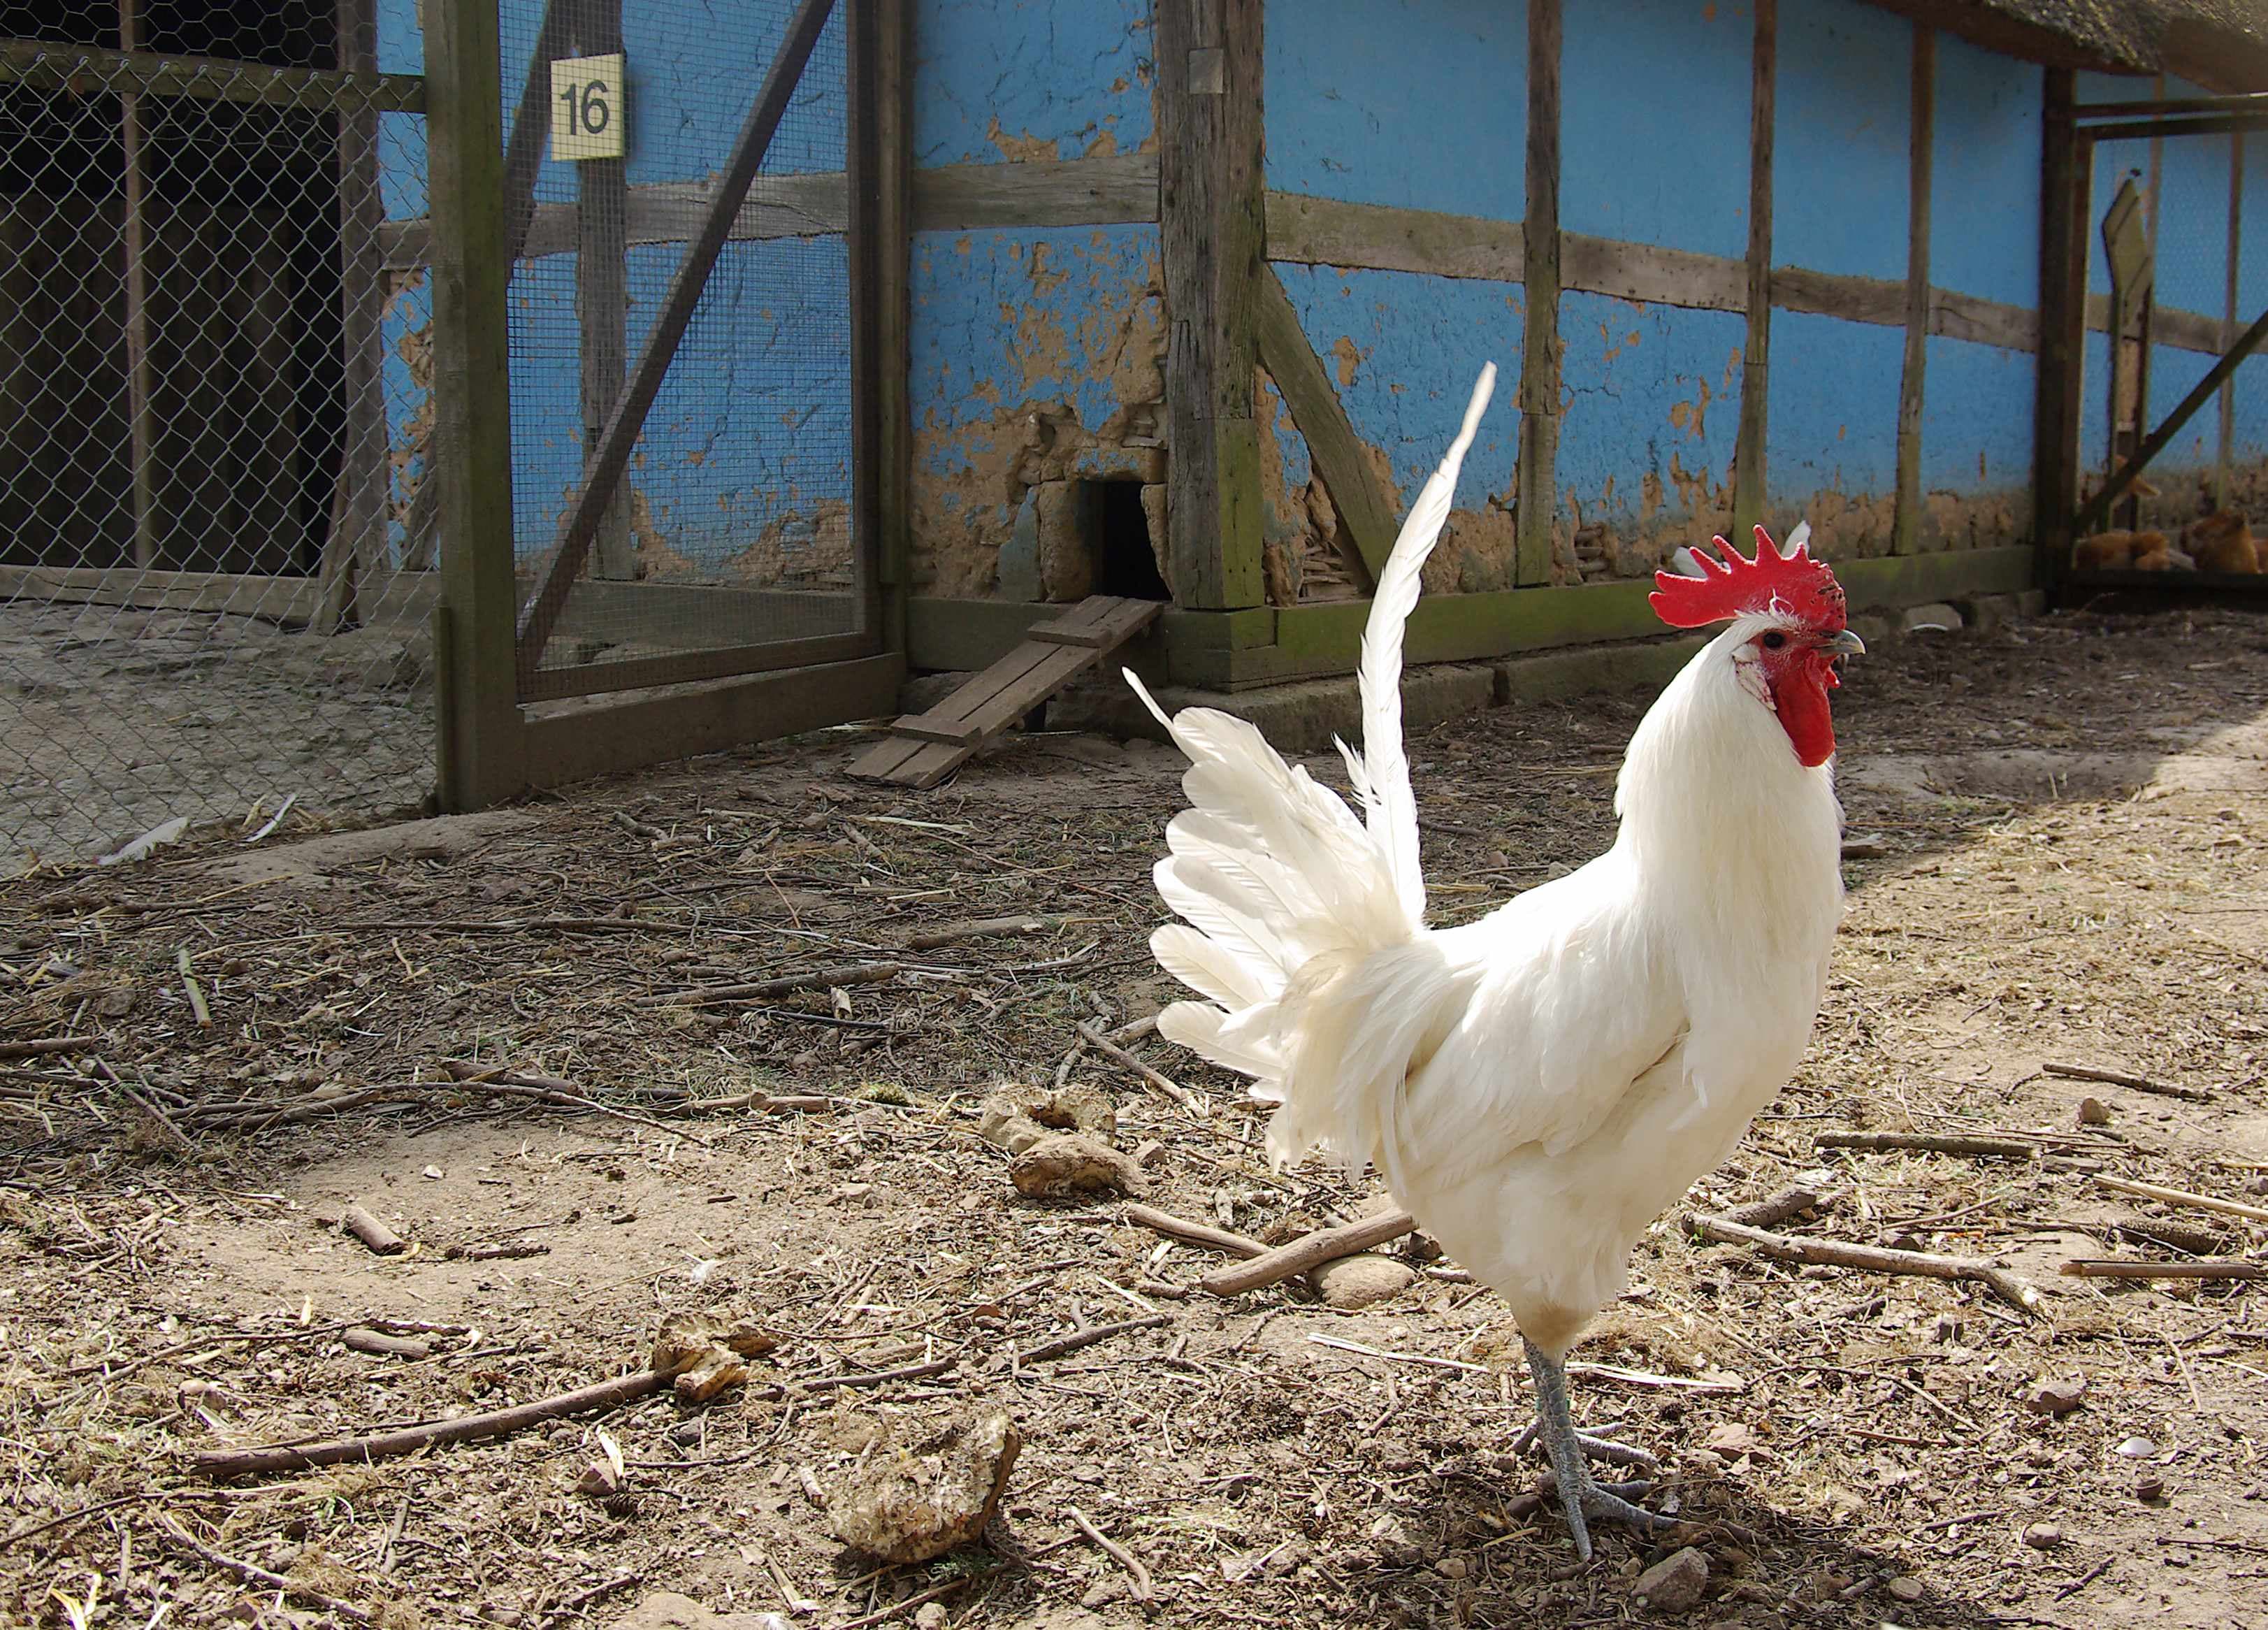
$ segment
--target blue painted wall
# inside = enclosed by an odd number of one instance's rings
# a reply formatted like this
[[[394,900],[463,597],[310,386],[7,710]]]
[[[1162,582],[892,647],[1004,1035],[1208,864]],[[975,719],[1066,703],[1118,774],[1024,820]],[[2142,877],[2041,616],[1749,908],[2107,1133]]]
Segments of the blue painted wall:
[[[916,58],[913,144],[917,166],[1042,159],[1068,159],[1145,149],[1152,142],[1152,73],[1148,0],[916,0],[914,26]]]
[[[1766,509],[1776,535],[1800,519],[1809,519],[1823,554],[1831,558],[1883,553],[1889,543],[1895,486],[1896,411],[1903,366],[1904,330],[1780,310],[1772,321],[1767,460],[1770,501]]]
[[[2037,304],[2039,222],[2037,206],[2042,157],[2043,70],[2034,64],[1989,53],[1940,33],[1937,38],[1931,200],[1931,281],[1937,286],[2026,308]]]
[[[1852,0],[1814,0],[1778,11],[1774,166],[1774,263],[1877,278],[1904,278],[1907,261],[1912,24],[1885,11]]]
[[[1749,5],[1681,0],[1624,0],[1616,5],[1572,5],[1565,9],[1562,65],[1562,226],[1571,232],[1733,256],[1746,255],[1753,16]],[[1521,22],[1521,7],[1498,8]]]
[[[1265,20],[1266,181],[1269,188],[1316,196],[1515,220],[1525,211],[1526,8],[1500,0],[1267,0]]]

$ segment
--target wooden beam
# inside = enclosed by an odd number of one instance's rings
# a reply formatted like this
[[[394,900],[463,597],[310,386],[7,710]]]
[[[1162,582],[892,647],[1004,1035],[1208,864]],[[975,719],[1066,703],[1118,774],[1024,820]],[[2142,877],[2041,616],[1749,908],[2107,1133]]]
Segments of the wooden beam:
[[[1744,312],[1749,302],[1744,263],[1730,257],[1562,232],[1561,287],[1623,299],[1697,309]]]
[[[392,474],[385,411],[383,314],[387,294],[377,237],[384,218],[379,164],[379,114],[367,101],[348,101],[337,112],[337,128],[343,421],[336,478],[320,568],[323,586],[317,627],[335,632],[359,621],[358,588],[387,566],[386,506]],[[377,23],[374,0],[337,0],[335,17],[339,68],[359,77],[377,72]]]
[[[1761,520],[1766,502],[1770,380],[1769,367],[1771,314],[1779,284],[1772,267],[1773,162],[1776,113],[1777,0],[1755,0],[1752,36],[1750,165],[1747,262],[1747,322],[1734,471],[1734,523],[1735,536],[1746,535]]]
[[[2080,388],[2086,321],[2087,193],[2091,173],[2092,144],[2079,136],[2070,119],[2076,77],[2068,70],[2050,69],[2044,76],[2037,354],[2035,406],[2034,528],[2042,584],[2052,590],[2067,569],[2080,446]]]
[[[0,40],[0,82],[69,94],[128,92],[146,96],[298,108],[327,113],[359,98],[380,112],[425,113],[426,81],[416,75],[365,74],[264,66],[238,60],[103,49],[43,41]]]
[[[1521,586],[1548,583],[1551,573],[1553,525],[1557,509],[1556,452],[1560,414],[1558,307],[1561,241],[1559,229],[1561,0],[1528,0],[1526,203],[1523,232],[1524,300],[1515,532],[1514,582]]]
[[[933,167],[913,172],[913,231],[954,231],[1020,225],[1061,226],[1153,222],[1159,220],[1159,161],[1155,152],[1133,152],[1068,160],[1028,160],[1010,164],[970,164]]]
[[[574,163],[578,184],[576,270],[579,328],[580,396],[586,476],[595,459],[608,414],[622,393],[627,372],[627,182],[623,159],[590,159]],[[622,582],[635,579],[637,564],[630,528],[628,493],[618,487],[598,524],[593,547],[592,576]],[[613,55],[622,50],[622,0],[574,0],[566,55],[579,57]],[[628,119],[627,107],[616,116]]]
[[[742,202],[801,79],[803,70],[832,9],[833,0],[802,0],[748,111],[699,235],[687,247],[642,349],[636,369],[609,414],[595,457],[586,462],[585,481],[565,518],[536,592],[520,612],[518,673],[524,678],[534,675],[602,518],[629,464],[635,443]]]
[[[850,719],[885,717],[894,711],[904,669],[900,657],[884,655],[747,678],[684,695],[628,698],[602,704],[578,702],[546,704],[526,721],[527,788],[553,786],[836,725]]]
[[[436,620],[447,648],[436,651],[438,759],[448,771],[438,793],[445,810],[482,808],[519,793],[523,781],[522,729],[515,697],[513,622],[514,576],[506,288],[512,262],[506,254],[497,7],[488,0],[426,0],[427,134],[435,256],[431,289],[435,424],[428,479],[437,483],[436,523],[449,542],[441,561],[446,617]]]
[[[1521,223],[1270,191],[1264,196],[1267,259],[1300,263],[1405,271],[1435,276],[1517,282],[1522,277],[1524,238]]]
[[[1263,7],[1260,0],[1156,0],[1153,11],[1160,117],[1159,195],[1169,337],[1167,362],[1170,579],[1178,604],[1214,608],[1259,606],[1264,598],[1257,428],[1254,417],[1255,299],[1263,251],[1261,118]]]
[[[1925,383],[1931,299],[1930,270],[1933,137],[1935,35],[1926,26],[1913,25],[1910,119],[1909,248],[1903,365],[1896,433],[1893,554],[1911,555],[1919,549],[1924,517],[1921,472]]]
[[[2245,136],[2233,132],[2230,141],[2223,331],[2223,348],[2235,343],[2238,312],[2242,213]],[[2219,407],[2219,429],[2213,491],[2216,509],[2227,507],[2234,449],[2235,390],[2233,379],[2221,387]]]
[[[865,0],[859,13],[865,50],[856,79],[872,110],[874,212],[871,221],[873,313],[874,535],[871,544],[878,594],[875,630],[884,649],[902,653],[908,650],[908,605],[911,586],[910,254],[917,197],[912,161],[911,0]],[[1155,214],[1154,165],[1149,188],[1149,213]]]
[[[147,195],[140,99],[136,90],[120,89],[123,176],[124,337],[127,357],[135,564],[146,570],[158,564],[160,527],[156,490],[156,426],[153,404],[154,385],[150,351]],[[138,42],[137,0],[118,0],[119,29],[122,54],[135,54]]]
[[[1273,268],[1263,265],[1256,318],[1259,358],[1277,385],[1329,493],[1366,579],[1363,587],[1373,586],[1392,548],[1398,527],[1394,505]]]

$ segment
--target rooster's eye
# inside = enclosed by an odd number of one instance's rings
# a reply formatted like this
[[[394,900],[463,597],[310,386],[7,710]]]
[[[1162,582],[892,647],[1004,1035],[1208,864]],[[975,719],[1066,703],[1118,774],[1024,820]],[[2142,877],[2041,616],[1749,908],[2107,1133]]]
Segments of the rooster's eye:
[[[1786,643],[1786,635],[1781,631],[1774,630],[1765,632],[1761,638],[1760,642],[1766,649],[1776,650],[1782,648]]]

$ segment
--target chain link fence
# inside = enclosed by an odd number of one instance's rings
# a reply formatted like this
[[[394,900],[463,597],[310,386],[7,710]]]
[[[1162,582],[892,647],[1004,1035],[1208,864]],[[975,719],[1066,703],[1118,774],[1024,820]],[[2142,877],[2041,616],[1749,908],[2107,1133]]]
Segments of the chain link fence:
[[[406,62],[382,61],[379,12],[410,14],[392,0],[227,0],[208,4],[0,0],[0,851],[11,867],[85,860],[170,822],[244,823],[394,811],[424,799],[432,783],[429,616],[438,591],[426,462],[431,360],[420,238],[425,168],[422,86],[416,71],[414,28]]]

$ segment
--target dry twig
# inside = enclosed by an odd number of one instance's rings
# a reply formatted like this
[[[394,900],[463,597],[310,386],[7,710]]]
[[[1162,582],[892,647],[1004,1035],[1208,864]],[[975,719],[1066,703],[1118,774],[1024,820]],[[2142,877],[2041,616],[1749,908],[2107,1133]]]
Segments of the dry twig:
[[[2169,1204],[2190,1206],[2257,1221],[2268,1222],[2268,1208],[2235,1201],[2110,1176],[2098,1174],[2095,1179],[2098,1185],[2120,1193],[2159,1200]]]
[[[2211,1102],[2213,1095],[2207,1091],[2159,1082],[2139,1075],[2088,1066],[2051,1061],[2042,1066],[2046,1073],[2062,1078],[2094,1081],[2194,1103]]]
[[[1132,1579],[1129,1593],[1138,1603],[1154,1600],[1154,1585],[1148,1570],[1131,1553],[1104,1536],[1077,1507],[1065,1507],[1065,1513],[1086,1535],[1128,1571]]]
[[[2213,1258],[2172,1262],[2124,1259],[2081,1258],[2065,1261],[2058,1271],[2066,1276],[2121,1279],[2179,1279],[2228,1281],[2268,1281],[2268,1265],[2241,1258]]]
[[[1144,1205],[1130,1204],[1124,1208],[1127,1220],[1158,1233],[1192,1243],[1209,1245],[1249,1259],[1265,1256],[1270,1249],[1261,1242],[1207,1224],[1188,1221]]]
[[[1815,1147],[1871,1151],[1910,1151],[1977,1156],[2028,1159],[2038,1154],[2037,1145],[2019,1140],[1965,1136],[1881,1132],[1823,1132],[1814,1137]]]
[[[1201,1287],[1211,1294],[1226,1297],[1278,1283],[1342,1257],[1350,1256],[1414,1231],[1418,1223],[1409,1213],[1397,1210],[1331,1228],[1319,1230],[1238,1265],[1216,1270],[1200,1280]]]
[[[2015,1276],[1981,1259],[1956,1258],[1775,1233],[1700,1213],[1687,1213],[1687,1224],[1697,1235],[1725,1243],[1743,1244],[1780,1260],[1843,1266],[1874,1272],[1982,1282],[2002,1300],[2029,1316],[2039,1317],[2038,1292]]]
[[[1050,1340],[1017,1355],[1018,1364],[1035,1362],[1062,1356],[1121,1334],[1169,1323],[1171,1316],[1162,1312],[1080,1330]]]
[[[1090,1021],[1081,1024],[1078,1029],[1090,1045],[1137,1073],[1147,1082],[1193,1115],[1204,1117],[1208,1108],[1193,1094],[1112,1041],[1101,1030],[1098,1022]]]

